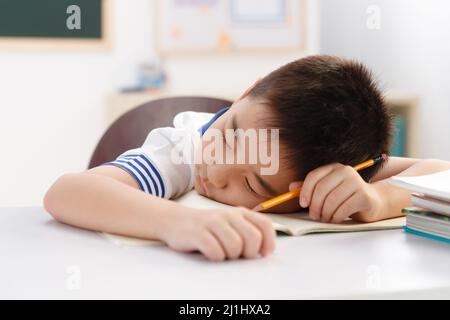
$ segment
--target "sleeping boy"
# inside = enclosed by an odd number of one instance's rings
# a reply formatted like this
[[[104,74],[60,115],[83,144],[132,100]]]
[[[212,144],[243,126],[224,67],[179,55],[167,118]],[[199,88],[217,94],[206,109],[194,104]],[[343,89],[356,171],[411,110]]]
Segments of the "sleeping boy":
[[[279,194],[301,187],[302,191],[298,199],[273,208],[272,212],[294,212],[308,207],[310,218],[318,221],[338,223],[350,218],[364,223],[400,216],[402,208],[410,204],[410,196],[408,192],[388,184],[387,179],[394,175],[422,175],[450,168],[450,163],[438,160],[425,160],[391,157],[385,163],[357,172],[350,167],[388,151],[391,133],[391,118],[381,92],[367,68],[357,62],[331,56],[316,55],[294,61],[274,71],[253,85],[234,103],[216,114],[184,112],[175,117],[173,127],[155,129],[150,132],[142,147],[127,151],[111,162],[83,172],[65,174],[54,183],[45,195],[44,204],[47,211],[58,221],[87,229],[146,239],[161,240],[171,248],[183,252],[198,251],[213,261],[266,256],[274,251],[276,239],[271,221],[263,214],[249,210],[258,204]],[[186,207],[171,201],[192,189],[209,198],[235,207],[228,209],[200,210]]]

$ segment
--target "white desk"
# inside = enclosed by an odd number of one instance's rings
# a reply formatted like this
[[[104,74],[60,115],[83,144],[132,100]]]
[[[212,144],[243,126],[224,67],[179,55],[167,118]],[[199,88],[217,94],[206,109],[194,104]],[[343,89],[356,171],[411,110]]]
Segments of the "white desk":
[[[121,298],[178,299],[275,299],[368,297],[375,298],[450,298],[450,245],[406,234],[400,230],[337,234],[320,234],[297,237],[281,237],[275,254],[266,259],[232,261],[223,263],[210,263],[198,254],[180,254],[163,247],[118,247],[95,233],[81,230],[57,223],[41,208],[0,208],[0,298]]]

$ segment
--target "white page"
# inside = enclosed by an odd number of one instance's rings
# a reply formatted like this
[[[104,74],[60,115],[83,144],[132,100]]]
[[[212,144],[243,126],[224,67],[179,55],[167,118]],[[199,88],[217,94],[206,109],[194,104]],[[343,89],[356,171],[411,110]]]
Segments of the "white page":
[[[391,178],[390,181],[392,184],[409,190],[427,195],[438,198],[443,200],[450,201],[450,170],[440,172],[427,175],[408,177],[400,177],[396,176]]]

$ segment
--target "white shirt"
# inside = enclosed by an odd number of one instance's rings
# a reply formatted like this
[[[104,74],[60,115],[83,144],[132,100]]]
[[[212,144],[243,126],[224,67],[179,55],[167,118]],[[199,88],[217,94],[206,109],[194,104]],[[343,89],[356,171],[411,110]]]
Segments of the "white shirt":
[[[173,127],[165,127],[152,130],[148,135],[143,145],[139,148],[129,150],[120,155],[116,160],[105,164],[106,165],[113,165],[123,169],[133,176],[142,191],[162,198],[169,199],[179,197],[194,187],[194,174],[195,166],[193,161],[186,161],[181,163],[178,161],[174,161],[173,156],[174,151],[179,150],[176,152],[195,154],[195,145],[192,141],[199,141],[200,137],[200,133],[199,128],[214,119],[218,114],[188,111],[177,114],[174,118],[173,123]]]

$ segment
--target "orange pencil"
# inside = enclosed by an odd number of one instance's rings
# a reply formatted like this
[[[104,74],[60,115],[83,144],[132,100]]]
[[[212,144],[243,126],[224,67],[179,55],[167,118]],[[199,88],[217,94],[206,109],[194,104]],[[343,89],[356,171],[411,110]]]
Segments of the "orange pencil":
[[[257,212],[266,210],[273,207],[290,200],[295,198],[299,196],[301,191],[301,188],[285,193],[261,203],[254,208],[253,207],[253,211],[257,211]],[[357,171],[365,169],[383,161],[387,159],[387,154],[383,154],[375,158],[371,159],[364,162],[352,167]]]

